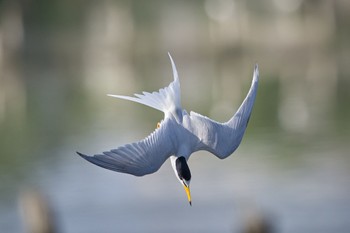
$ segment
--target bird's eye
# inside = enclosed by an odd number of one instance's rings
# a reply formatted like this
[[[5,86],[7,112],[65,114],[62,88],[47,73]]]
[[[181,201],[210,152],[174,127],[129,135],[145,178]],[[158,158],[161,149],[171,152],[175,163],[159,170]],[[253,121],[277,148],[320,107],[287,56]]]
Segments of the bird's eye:
[[[160,122],[158,122],[156,127],[157,129],[160,128]]]

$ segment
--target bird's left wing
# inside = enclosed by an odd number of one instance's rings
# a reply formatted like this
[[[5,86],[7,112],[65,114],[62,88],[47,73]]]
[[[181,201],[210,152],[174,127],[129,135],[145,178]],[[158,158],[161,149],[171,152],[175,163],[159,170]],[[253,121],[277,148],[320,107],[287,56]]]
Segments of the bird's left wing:
[[[88,161],[98,166],[114,171],[131,174],[137,176],[141,176],[153,173],[157,171],[169,156],[170,157],[174,152],[173,144],[171,140],[171,135],[169,135],[169,127],[171,127],[171,123],[169,120],[165,120],[161,125],[161,127],[157,129],[145,139],[140,141],[122,146],[93,156],[88,156],[78,152],[79,155]]]
[[[192,124],[196,126],[195,133],[198,138],[200,142],[196,150],[206,150],[212,153],[218,157],[222,159],[226,158],[230,155],[236,150],[240,143],[242,139],[250,117],[252,109],[254,104],[258,86],[258,82],[259,76],[258,66],[256,64],[254,71],[252,83],[249,91],[246,97],[241,105],[237,111],[231,119],[225,123],[216,122],[210,119],[209,118],[193,112],[191,112],[191,118]]]

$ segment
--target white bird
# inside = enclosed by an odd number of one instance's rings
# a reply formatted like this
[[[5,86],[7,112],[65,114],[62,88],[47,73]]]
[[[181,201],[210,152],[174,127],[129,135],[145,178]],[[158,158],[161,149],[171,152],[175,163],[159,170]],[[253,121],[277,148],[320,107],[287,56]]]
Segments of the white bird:
[[[180,85],[178,75],[175,64],[169,52],[168,54],[171,62],[173,72],[174,80],[168,87],[161,89],[157,92],[138,94],[133,97],[117,95],[109,95],[109,96],[132,101],[140,103],[159,110],[164,113],[164,118],[157,126],[156,130],[143,140],[129,144],[92,156],[88,156],[81,153],[77,152],[81,157],[94,164],[113,171],[131,174],[137,176],[142,176],[156,172],[169,157],[176,176],[185,189],[189,203],[191,204],[190,186],[191,174],[187,161],[192,153],[201,150],[205,150],[210,152],[219,158],[224,159],[233,153],[239,145],[242,139],[249,120],[257,92],[259,75],[258,66],[255,66],[252,83],[249,92],[241,105],[232,118],[225,123],[220,123],[194,112],[187,113],[181,106],[180,95]]]

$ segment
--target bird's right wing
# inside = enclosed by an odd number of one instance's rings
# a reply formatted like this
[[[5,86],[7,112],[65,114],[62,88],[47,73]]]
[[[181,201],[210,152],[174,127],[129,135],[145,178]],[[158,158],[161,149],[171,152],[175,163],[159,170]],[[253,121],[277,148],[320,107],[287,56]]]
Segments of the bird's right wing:
[[[259,76],[258,66],[256,64],[254,71],[252,83],[249,91],[246,97],[241,105],[237,111],[231,119],[225,123],[216,122],[207,117],[201,115],[193,112],[191,112],[191,117],[192,125],[196,125],[195,133],[200,140],[197,150],[206,150],[212,153],[218,157],[222,159],[226,158],[230,155],[236,150],[240,143],[242,139],[248,123],[252,110],[254,104],[258,86],[258,82]]]
[[[135,143],[127,144],[116,149],[92,156],[88,156],[78,152],[79,155],[88,161],[96,165],[113,171],[131,174],[137,176],[141,176],[156,172],[161,166],[167,158],[174,154],[174,149],[170,133],[169,127],[171,127],[171,123],[168,119],[162,123],[160,128],[156,129],[153,133],[143,140]]]

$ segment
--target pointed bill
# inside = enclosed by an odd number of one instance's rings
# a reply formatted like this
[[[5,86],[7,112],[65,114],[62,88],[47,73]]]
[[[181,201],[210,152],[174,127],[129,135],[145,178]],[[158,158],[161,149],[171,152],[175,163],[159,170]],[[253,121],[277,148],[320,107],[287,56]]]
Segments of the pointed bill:
[[[189,186],[185,186],[184,184],[184,188],[187,195],[188,200],[190,205],[192,206],[191,197]]]

